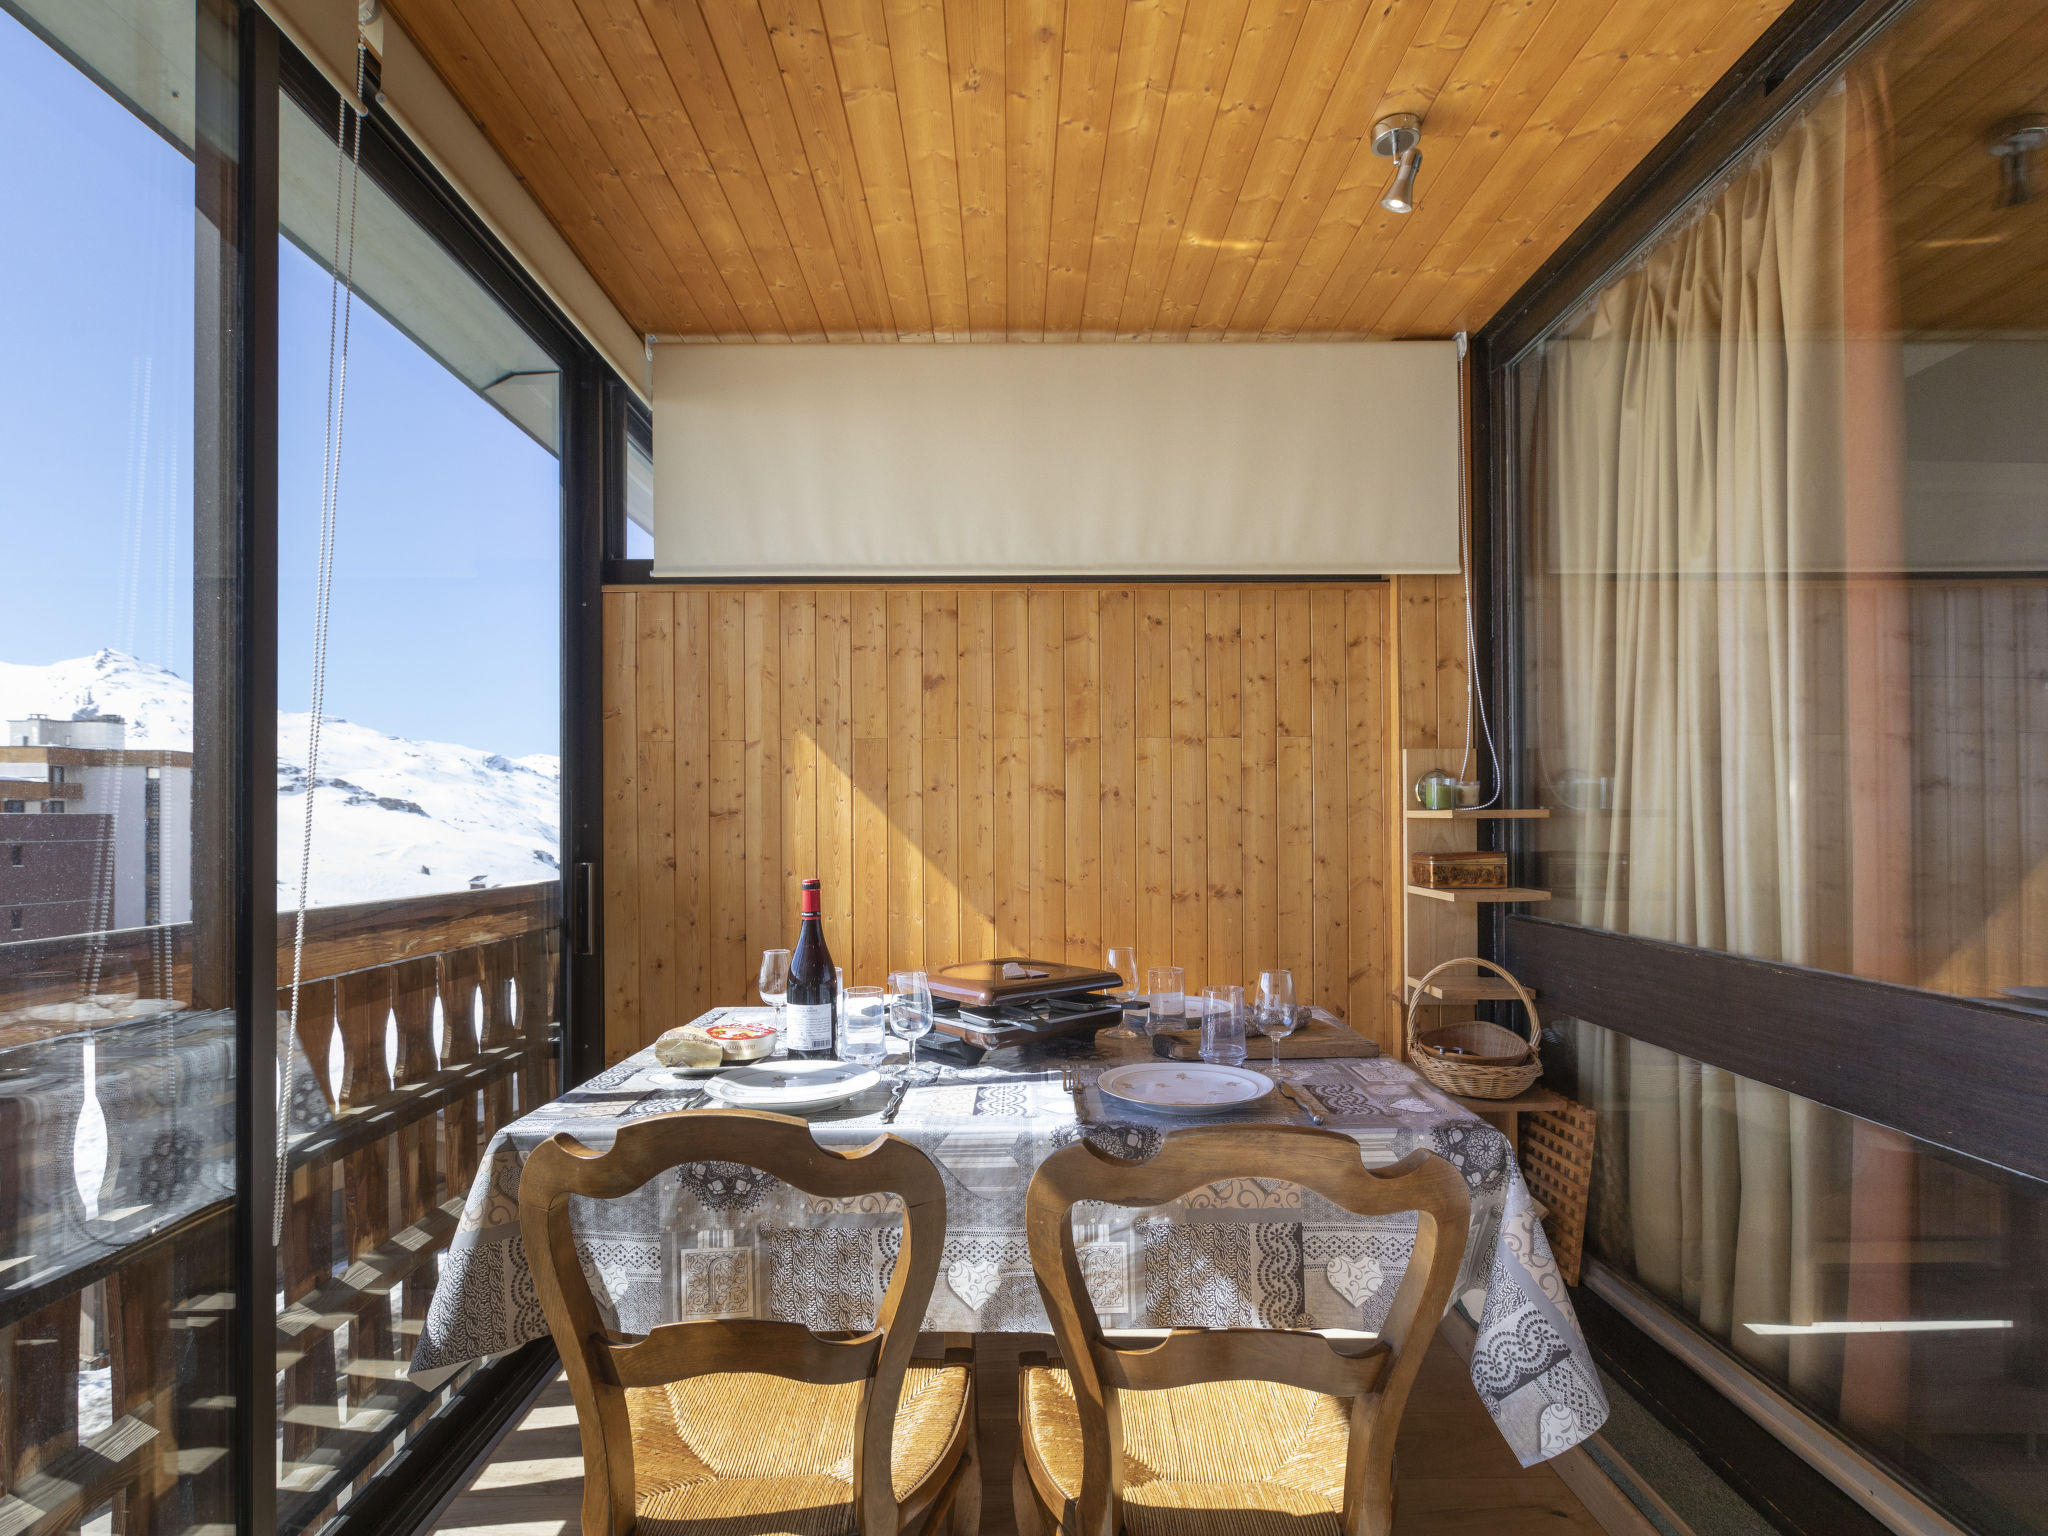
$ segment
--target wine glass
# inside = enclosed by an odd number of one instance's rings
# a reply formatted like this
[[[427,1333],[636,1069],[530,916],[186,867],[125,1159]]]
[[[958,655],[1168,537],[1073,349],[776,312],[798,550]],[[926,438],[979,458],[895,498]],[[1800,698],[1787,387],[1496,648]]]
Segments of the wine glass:
[[[758,989],[763,1002],[775,1011],[778,1034],[781,1030],[789,980],[791,951],[784,949],[764,950],[758,980]]]
[[[1258,985],[1258,1001],[1253,1017],[1255,1025],[1270,1041],[1272,1063],[1277,1064],[1277,1045],[1297,1028],[1298,1017],[1294,1004],[1294,987],[1291,971],[1279,969],[1261,972]]]
[[[1139,995],[1140,973],[1134,948],[1126,946],[1116,946],[1107,951],[1107,968],[1118,973],[1122,985],[1116,995],[1127,1001]],[[1101,1033],[1103,1037],[1127,1040],[1144,1039],[1144,1033],[1130,1026],[1127,1016],[1121,1016],[1117,1025]]]
[[[908,1042],[910,1066],[915,1066],[917,1043],[932,1030],[935,1021],[931,994],[926,973],[919,971],[891,972],[888,978],[888,1025],[890,1032]]]

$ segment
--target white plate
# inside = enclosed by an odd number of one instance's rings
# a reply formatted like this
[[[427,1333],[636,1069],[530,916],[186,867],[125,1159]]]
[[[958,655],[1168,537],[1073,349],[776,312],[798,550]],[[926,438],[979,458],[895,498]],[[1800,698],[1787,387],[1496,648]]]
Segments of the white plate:
[[[669,1088],[701,1086],[703,1079],[726,1070],[726,1064],[721,1063],[702,1067],[664,1066],[658,1065],[641,1070],[628,1084],[628,1088]]]
[[[2007,998],[2030,1003],[2048,1003],[2048,987],[2038,986],[2014,986],[2000,989],[2001,995]]]
[[[711,1098],[732,1107],[771,1110],[818,1107],[850,1100],[881,1082],[880,1073],[853,1063],[830,1060],[775,1060],[734,1068],[704,1082],[705,1091]]]
[[[1273,1081],[1259,1073],[1230,1066],[1162,1061],[1119,1066],[1103,1073],[1095,1085],[1104,1095],[1165,1114],[1202,1115],[1239,1108],[1254,1102],[1272,1091]]]

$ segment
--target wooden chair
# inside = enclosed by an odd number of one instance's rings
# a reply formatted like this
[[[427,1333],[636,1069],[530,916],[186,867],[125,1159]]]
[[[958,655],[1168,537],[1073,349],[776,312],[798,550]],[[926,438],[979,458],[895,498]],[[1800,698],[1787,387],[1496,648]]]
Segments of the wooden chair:
[[[632,1121],[621,1127],[612,1150],[596,1154],[564,1134],[553,1135],[527,1158],[520,1186],[520,1227],[543,1309],[566,1369],[578,1413],[585,1467],[583,1536],[682,1536],[686,1532],[757,1536],[880,1536],[939,1531],[950,1513],[955,1531],[973,1533],[979,1522],[979,1475],[970,1364],[911,1361],[936,1276],[945,1229],[945,1198],[938,1172],[922,1151],[890,1134],[851,1154],[822,1148],[802,1119],[741,1110],[700,1110]],[[894,1192],[905,1205],[904,1240],[874,1330],[856,1335],[815,1333],[800,1324],[757,1319],[666,1323],[639,1340],[607,1332],[571,1240],[568,1197],[616,1198],[672,1166],[694,1161],[734,1162],[756,1168],[814,1196],[838,1198]]]
[[[1392,1450],[1399,1419],[1431,1335],[1447,1307],[1471,1218],[1465,1181],[1444,1159],[1421,1151],[1384,1170],[1365,1169],[1357,1143],[1338,1133],[1310,1128],[1221,1126],[1175,1131],[1148,1162],[1125,1162],[1082,1142],[1058,1152],[1039,1168],[1027,1196],[1027,1233],[1034,1272],[1064,1358],[1064,1369],[1028,1364],[1019,1383],[1021,1449],[1012,1479],[1021,1532],[1034,1536],[1049,1518],[1071,1536],[1267,1536],[1289,1531],[1332,1536],[1386,1536],[1392,1526]],[[1080,1201],[1151,1207],[1220,1180],[1245,1177],[1293,1182],[1361,1215],[1418,1212],[1414,1252],[1377,1340],[1327,1340],[1316,1333],[1254,1328],[1176,1330],[1162,1341],[1128,1348],[1107,1342],[1082,1278],[1069,1211]]]

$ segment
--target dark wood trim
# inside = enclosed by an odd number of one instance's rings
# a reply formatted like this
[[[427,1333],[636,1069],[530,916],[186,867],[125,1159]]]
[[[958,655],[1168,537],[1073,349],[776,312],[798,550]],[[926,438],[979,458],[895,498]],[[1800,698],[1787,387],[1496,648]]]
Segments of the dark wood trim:
[[[1507,965],[1541,996],[1544,1015],[1577,1018],[2023,1175],[2048,1179],[2048,1141],[2041,1135],[2043,1103],[2048,1103],[2048,1020],[2000,1006],[1878,981],[1518,915],[1506,920]]]
[[[1488,322],[1483,333],[1499,366],[1510,366],[1553,325],[1638,254],[1713,181],[1913,0],[1796,0],[1767,31]]]
[[[1573,1288],[1573,1305],[1592,1353],[1601,1370],[1679,1438],[1719,1478],[1786,1536],[1888,1536],[1887,1529],[1739,1408],[1588,1288]]]
[[[225,669],[227,753],[215,752],[212,771],[224,774],[233,862],[233,997],[235,1012],[235,1205],[233,1275],[231,1460],[236,1529],[245,1536],[270,1536],[276,1525],[276,1332],[271,1299],[278,1293],[278,1260],[272,1237],[276,1197],[278,1121],[276,995],[276,710],[278,654],[278,161],[280,32],[266,14],[247,6],[241,12],[235,146],[239,213],[235,233],[240,275],[238,328],[219,343],[238,346],[234,356],[239,492],[233,500],[234,548],[229,648],[209,664]]]

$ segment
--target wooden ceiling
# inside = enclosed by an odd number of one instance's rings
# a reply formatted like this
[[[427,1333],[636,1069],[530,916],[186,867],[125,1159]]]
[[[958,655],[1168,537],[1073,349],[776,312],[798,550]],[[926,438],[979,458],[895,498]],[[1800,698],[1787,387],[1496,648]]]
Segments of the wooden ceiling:
[[[1883,86],[1895,135],[1890,168],[1903,326],[1909,336],[1962,338],[2011,333],[2048,333],[2048,149],[2032,155],[2033,200],[2018,207],[1997,208],[1998,165],[1986,148],[1996,126],[2016,116],[2048,113],[2048,6],[1996,0],[1946,0],[1908,12],[1866,66]]]
[[[1788,0],[391,0],[389,5],[634,325],[645,332],[744,340],[1440,336],[1484,322],[1779,14]],[[1371,123],[1394,110],[1425,117],[1417,212],[1397,217],[1376,206],[1391,167],[1369,151]]]

